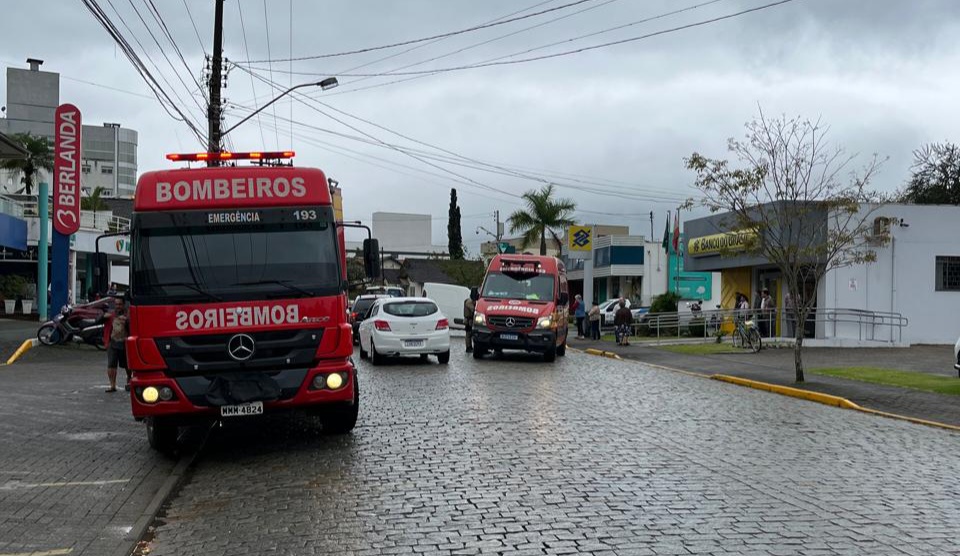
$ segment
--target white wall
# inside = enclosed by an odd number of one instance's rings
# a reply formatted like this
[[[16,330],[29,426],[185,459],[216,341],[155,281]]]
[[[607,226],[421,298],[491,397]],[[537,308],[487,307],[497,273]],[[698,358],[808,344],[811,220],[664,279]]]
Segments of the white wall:
[[[935,292],[935,265],[937,256],[960,256],[960,207],[948,206],[887,205],[878,210],[875,215],[903,219],[905,226],[890,226],[892,241],[885,246],[875,247],[877,258],[875,263],[833,270],[825,277],[820,306],[830,308],[849,308],[900,313],[909,319],[909,325],[903,329],[903,342],[912,343],[954,344],[960,334],[960,292]],[[890,328],[877,328],[874,334],[883,339],[890,339]],[[860,333],[849,324],[845,338]]]

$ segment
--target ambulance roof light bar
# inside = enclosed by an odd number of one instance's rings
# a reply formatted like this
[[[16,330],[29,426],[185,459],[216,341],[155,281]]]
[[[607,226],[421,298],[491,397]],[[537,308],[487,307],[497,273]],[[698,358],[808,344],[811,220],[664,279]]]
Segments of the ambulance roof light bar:
[[[167,154],[166,158],[171,161],[182,162],[200,161],[221,160],[267,160],[292,159],[295,155],[295,151],[265,151],[243,152],[233,152],[224,151],[220,152],[186,153],[175,153]]]

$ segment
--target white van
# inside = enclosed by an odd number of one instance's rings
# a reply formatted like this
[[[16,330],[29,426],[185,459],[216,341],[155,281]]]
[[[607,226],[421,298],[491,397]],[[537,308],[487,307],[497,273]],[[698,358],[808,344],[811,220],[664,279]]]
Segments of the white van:
[[[429,282],[424,284],[424,291],[423,296],[428,298],[435,302],[442,313],[448,318],[451,328],[464,329],[463,311],[464,303],[470,296],[470,289],[462,286],[450,284],[432,283]]]

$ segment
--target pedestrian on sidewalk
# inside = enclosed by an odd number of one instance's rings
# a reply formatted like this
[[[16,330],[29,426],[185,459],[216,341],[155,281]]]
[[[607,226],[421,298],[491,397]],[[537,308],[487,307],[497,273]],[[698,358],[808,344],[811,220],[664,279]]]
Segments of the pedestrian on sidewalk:
[[[617,344],[624,346],[629,345],[628,339],[631,334],[631,329],[633,321],[633,315],[631,311],[626,305],[626,302],[622,297],[619,302],[619,307],[615,314],[614,318],[615,332]]]
[[[475,301],[468,297],[464,302],[463,314],[464,318],[465,334],[465,349],[467,353],[471,353],[473,351],[472,342],[472,330],[475,314]]]
[[[577,339],[584,339],[586,335],[584,327],[584,321],[586,317],[586,309],[580,294],[576,294],[574,301],[574,306],[572,307],[577,327]]]
[[[124,298],[116,297],[114,309],[106,315],[106,322],[104,328],[104,343],[107,347],[107,373],[110,387],[105,392],[116,392],[117,372],[118,366],[122,366],[126,372],[126,383],[125,390],[129,391],[130,371],[127,366],[125,343],[129,329],[128,322],[129,318]]]
[[[600,329],[600,319],[601,317],[599,305],[594,302],[588,314],[588,318],[590,330],[590,339],[595,340],[600,340],[601,336]]]

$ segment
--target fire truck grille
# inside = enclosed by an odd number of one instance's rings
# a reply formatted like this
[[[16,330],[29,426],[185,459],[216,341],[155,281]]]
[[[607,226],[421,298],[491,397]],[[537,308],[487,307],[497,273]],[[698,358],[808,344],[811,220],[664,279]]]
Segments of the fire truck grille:
[[[533,326],[533,319],[526,317],[498,316],[490,316],[486,318],[491,327],[506,329],[527,329]]]
[[[177,374],[206,374],[224,371],[249,370],[277,370],[308,367],[312,364],[323,333],[322,329],[307,330],[288,330],[261,332],[186,336],[157,338],[156,343],[170,371]]]

